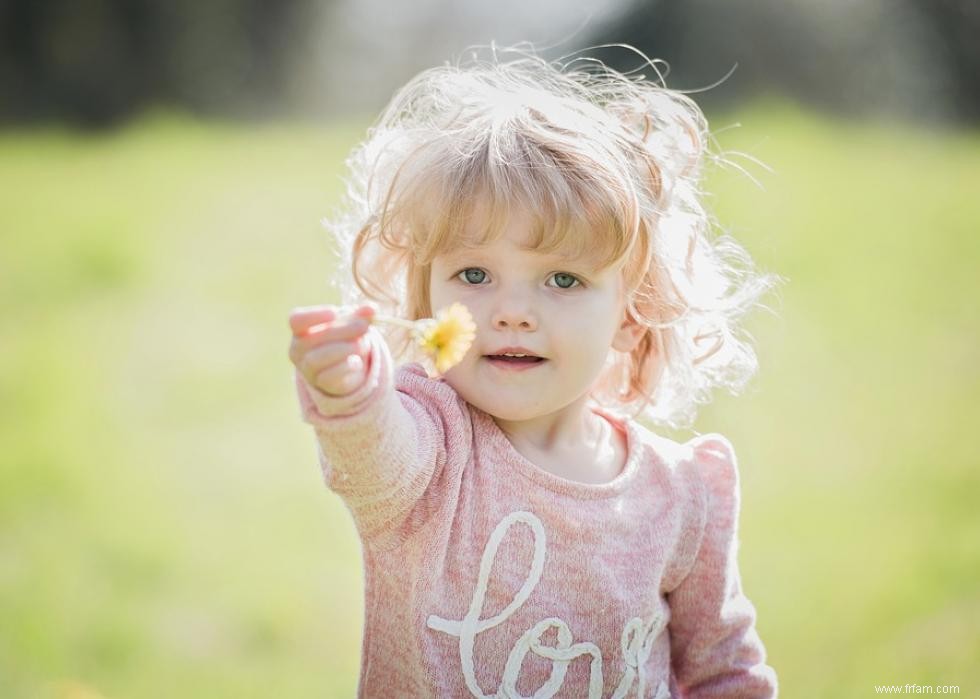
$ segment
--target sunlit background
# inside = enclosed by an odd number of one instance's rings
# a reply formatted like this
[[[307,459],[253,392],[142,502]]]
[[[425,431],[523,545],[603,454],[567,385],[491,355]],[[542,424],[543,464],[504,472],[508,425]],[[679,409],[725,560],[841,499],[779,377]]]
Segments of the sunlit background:
[[[970,0],[742,0],[485,2],[271,1],[7,0],[0,10],[0,697],[142,698],[147,697],[351,697],[356,692],[363,610],[360,546],[345,506],[322,485],[311,428],[301,422],[293,391],[287,315],[292,306],[336,302],[327,288],[336,266],[320,221],[340,199],[343,159],[399,84],[423,68],[462,57],[473,44],[530,42],[551,59],[594,45],[628,43],[670,64],[669,87],[694,91],[733,167],[708,170],[709,204],[723,229],[739,237],[762,267],[788,280],[748,324],[759,349],[761,371],[742,397],[721,396],[699,416],[697,429],[728,434],[739,455],[743,495],[739,554],[743,583],[758,612],[758,627],[786,697],[869,697],[878,685],[956,685],[961,696],[980,696],[980,537],[978,456],[980,297],[980,5]],[[610,48],[585,52],[626,72],[642,62],[633,51]]]

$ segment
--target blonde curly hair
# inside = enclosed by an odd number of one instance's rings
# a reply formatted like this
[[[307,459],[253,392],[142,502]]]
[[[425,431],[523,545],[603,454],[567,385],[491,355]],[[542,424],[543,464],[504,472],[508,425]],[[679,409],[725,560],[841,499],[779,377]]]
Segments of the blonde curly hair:
[[[716,386],[737,394],[757,369],[756,353],[737,325],[740,318],[780,278],[756,272],[746,251],[730,236],[711,237],[712,220],[702,206],[699,184],[709,136],[705,116],[690,97],[639,76],[628,77],[591,58],[549,62],[526,50],[493,48],[492,57],[426,69],[400,88],[348,160],[347,194],[335,217],[324,221],[334,238],[342,273],[332,281],[345,305],[372,302],[385,312],[413,319],[431,316],[429,282],[432,258],[457,246],[480,246],[500,236],[509,211],[517,207],[534,217],[533,239],[539,251],[597,254],[600,269],[621,264],[629,315],[647,328],[640,341],[630,352],[612,351],[590,394],[599,404],[675,428],[688,427]],[[385,326],[383,330],[399,361],[416,358],[405,332]],[[466,240],[460,237],[478,203],[488,204],[489,215]],[[518,54],[511,60],[499,59],[505,53]],[[656,72],[658,64],[643,56]]]

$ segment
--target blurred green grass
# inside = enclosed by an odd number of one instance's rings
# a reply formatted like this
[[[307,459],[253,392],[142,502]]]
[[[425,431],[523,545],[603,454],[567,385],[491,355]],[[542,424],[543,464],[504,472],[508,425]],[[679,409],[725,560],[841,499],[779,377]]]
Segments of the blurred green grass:
[[[70,696],[140,697],[352,696],[356,688],[362,619],[361,565],[356,534],[342,503],[322,486],[311,431],[300,420],[292,390],[286,317],[291,306],[333,301],[325,283],[335,263],[318,222],[340,196],[341,163],[366,124],[242,126],[157,113],[115,133],[95,136],[51,128],[0,132],[0,596],[0,693],[5,697]],[[721,396],[701,414],[697,428],[729,434],[739,454],[743,493],[740,559],[744,586],[758,609],[759,629],[787,697],[864,697],[878,684],[958,684],[965,696],[979,684],[980,527],[975,504],[977,490],[978,298],[980,135],[881,124],[857,125],[815,116],[780,103],[761,103],[736,114],[713,117],[721,148],[748,152],[775,169],[771,174],[739,157],[763,188],[729,168],[709,171],[710,207],[762,266],[789,280],[748,325],[759,346],[761,373],[742,397]]]

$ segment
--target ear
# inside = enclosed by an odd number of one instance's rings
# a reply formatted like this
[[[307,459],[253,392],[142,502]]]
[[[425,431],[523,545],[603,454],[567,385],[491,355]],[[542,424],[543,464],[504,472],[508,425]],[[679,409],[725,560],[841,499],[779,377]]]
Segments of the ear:
[[[634,317],[629,313],[628,309],[624,309],[623,314],[623,319],[613,339],[612,348],[621,352],[630,352],[638,345],[648,328],[636,321]]]

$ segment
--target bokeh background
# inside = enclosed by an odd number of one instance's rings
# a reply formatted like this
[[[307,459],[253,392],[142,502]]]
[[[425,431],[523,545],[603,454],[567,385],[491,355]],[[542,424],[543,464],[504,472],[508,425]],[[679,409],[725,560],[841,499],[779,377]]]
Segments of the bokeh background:
[[[336,264],[320,221],[340,199],[344,159],[395,87],[420,69],[465,55],[473,44],[530,42],[550,59],[599,44],[628,43],[670,64],[667,86],[696,92],[730,165],[708,167],[709,205],[723,229],[741,238],[760,266],[788,280],[748,324],[758,346],[762,370],[743,396],[720,395],[699,417],[696,429],[728,434],[739,454],[743,494],[740,558],[743,583],[758,612],[758,627],[786,697],[868,697],[878,685],[956,685],[961,696],[980,696],[980,517],[978,513],[980,174],[980,7],[969,0],[742,0],[601,0],[597,2],[382,2],[378,0],[173,0],[6,0],[0,11],[0,697],[350,697],[356,691],[363,609],[360,547],[345,507],[321,482],[311,428],[299,420],[287,354],[291,306],[336,302],[327,286]],[[620,47],[585,52],[625,71],[638,67],[640,56]]]

